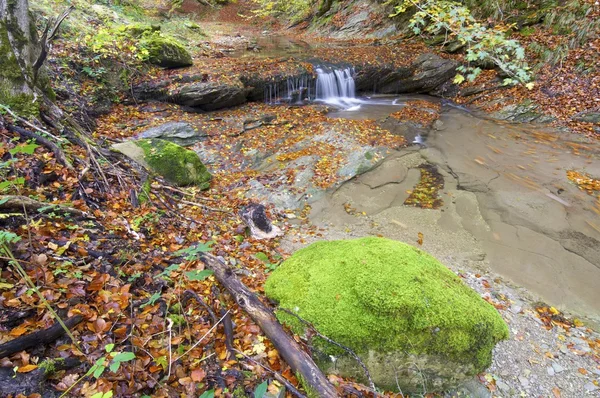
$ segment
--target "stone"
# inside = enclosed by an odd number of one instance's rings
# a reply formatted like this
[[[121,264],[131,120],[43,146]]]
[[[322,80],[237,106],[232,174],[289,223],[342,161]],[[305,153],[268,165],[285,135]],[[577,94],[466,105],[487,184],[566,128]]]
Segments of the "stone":
[[[575,121],[591,123],[600,123],[600,112],[581,112],[571,118]]]
[[[196,82],[180,86],[171,93],[168,98],[171,101],[181,105],[199,108],[203,110],[208,111],[240,105],[246,102],[247,91],[240,85],[233,85],[203,82]]]
[[[427,392],[434,392],[454,388],[485,369],[491,364],[492,350],[497,342],[508,337],[508,328],[494,307],[485,301],[448,269],[427,253],[404,243],[382,238],[369,237],[355,240],[319,242],[296,252],[271,274],[265,285],[265,293],[283,308],[295,309],[300,317],[312,323],[317,330],[335,341],[352,348],[368,367],[376,385],[383,389],[397,391],[397,381],[403,392],[423,392],[423,378],[427,378]],[[331,372],[365,381],[364,373],[355,360],[342,351],[323,340],[315,339],[315,359],[326,373]],[[280,310],[277,317],[298,333],[304,333],[303,325],[294,317]],[[330,355],[337,357],[334,364],[331,360]]]
[[[589,382],[584,385],[584,390],[588,392],[591,392],[598,391],[600,388],[591,382]]]
[[[175,68],[179,67],[190,66],[193,64],[192,57],[183,45],[174,38],[163,34],[159,32],[155,32],[149,35],[144,35],[140,42],[140,46],[144,48],[148,51],[148,61],[153,64],[167,68]]]
[[[123,154],[149,170],[163,177],[167,180],[179,186],[197,185],[202,189],[208,189],[210,185],[210,181],[212,177],[196,153],[171,142],[159,139],[143,139],[135,141],[131,141],[115,144],[110,148]]]
[[[145,130],[138,136],[145,139],[152,138],[158,138],[170,141],[182,146],[187,146],[191,145],[205,137],[208,135],[202,132],[201,132],[195,127],[185,122],[168,122],[164,124]]]
[[[554,363],[553,361],[551,365],[555,373],[559,373],[565,371],[565,367],[564,369],[562,366],[555,362]]]
[[[516,122],[529,123],[533,122],[540,123],[547,123],[553,121],[554,118],[538,112],[539,105],[530,100],[526,100],[520,103],[508,105],[493,113],[490,115],[494,118],[502,120],[506,120]]]
[[[547,370],[547,374],[550,376],[554,376],[555,374],[555,372],[552,366],[548,366],[546,370]]]

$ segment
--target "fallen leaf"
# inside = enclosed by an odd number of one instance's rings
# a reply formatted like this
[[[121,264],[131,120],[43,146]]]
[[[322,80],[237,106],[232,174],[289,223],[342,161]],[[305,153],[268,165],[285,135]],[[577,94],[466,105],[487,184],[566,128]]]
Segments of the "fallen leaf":
[[[17,372],[20,373],[26,373],[30,372],[34,370],[39,366],[36,365],[31,364],[23,366],[22,366],[18,368]]]

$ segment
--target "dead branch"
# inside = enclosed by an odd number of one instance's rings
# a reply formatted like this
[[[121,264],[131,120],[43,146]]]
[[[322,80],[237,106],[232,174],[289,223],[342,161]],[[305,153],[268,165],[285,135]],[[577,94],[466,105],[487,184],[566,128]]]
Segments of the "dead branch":
[[[0,195],[0,210],[18,212],[28,211],[34,213],[44,209],[61,212],[87,219],[94,219],[94,217],[80,210],[62,205],[45,203],[24,196],[14,195]]]
[[[335,397],[339,396],[336,390],[310,357],[291,336],[287,334],[270,309],[236,277],[232,269],[211,254],[203,253],[201,259],[209,269],[213,270],[216,278],[230,293],[238,304],[259,326],[294,372],[301,375],[309,388],[317,395],[324,398]]]
[[[64,153],[54,142],[35,133],[29,131],[20,127],[9,124],[6,124],[6,129],[12,132],[19,134],[22,138],[33,139],[40,144],[52,151],[57,161],[70,170],[75,170],[71,164],[66,157]]]
[[[0,358],[6,357],[18,352],[26,350],[33,347],[48,344],[54,341],[66,333],[65,329],[57,321],[54,325],[46,329],[37,331],[17,338],[0,345]],[[63,322],[69,329],[73,328],[85,319],[80,315],[76,315]]]
[[[32,67],[33,73],[33,79],[34,85],[37,80],[39,71],[46,59],[49,51],[50,46],[50,42],[54,39],[57,33],[60,26],[74,8],[75,7],[71,6],[66,10],[54,21],[54,18],[51,18],[48,22],[41,37],[40,42],[41,49],[37,59]],[[51,29],[50,27],[53,22],[54,25]]]

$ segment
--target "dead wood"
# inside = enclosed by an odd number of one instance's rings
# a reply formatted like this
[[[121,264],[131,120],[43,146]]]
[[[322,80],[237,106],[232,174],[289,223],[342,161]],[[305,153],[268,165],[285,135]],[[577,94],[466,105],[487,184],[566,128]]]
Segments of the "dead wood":
[[[266,239],[272,239],[282,234],[281,229],[271,223],[271,222],[266,214],[265,206],[261,204],[251,203],[240,210],[239,214],[245,224],[249,227],[252,237],[259,240]]]
[[[20,127],[11,124],[7,124],[6,127],[9,131],[19,134],[22,138],[32,139],[47,148],[53,152],[57,161],[70,170],[75,170],[71,164],[66,157],[63,151],[52,141],[37,134]]]
[[[37,59],[32,66],[33,73],[34,77],[33,81],[36,82],[38,75],[39,71],[46,59],[49,52],[50,46],[51,41],[55,38],[62,23],[67,17],[74,8],[73,5],[66,10],[54,21],[54,17],[50,19],[47,24],[40,40],[40,45],[41,49]],[[54,24],[52,28],[51,27],[52,24]]]
[[[54,341],[66,333],[65,329],[57,322],[54,325],[46,329],[37,331],[17,338],[0,345],[0,358],[6,357],[18,352],[26,350],[33,347],[48,344]],[[76,315],[63,322],[70,330],[85,319],[80,315]]]
[[[69,369],[79,366],[82,363],[76,358],[68,358],[64,359],[48,360],[50,366],[44,367],[41,366],[31,372],[23,373],[15,373],[12,367],[4,367],[0,368],[0,392],[1,396],[29,396],[33,394],[38,394],[43,393],[43,396],[58,396],[59,394],[54,395],[45,383],[47,378],[58,371]]]
[[[62,205],[45,203],[24,196],[14,195],[0,195],[0,211],[9,211],[22,213],[25,211],[33,213],[37,213],[38,211],[47,210],[56,211],[72,215],[86,219],[94,219],[94,217],[80,210]]]
[[[301,375],[307,387],[320,397],[327,398],[340,396],[311,358],[291,336],[287,334],[270,309],[236,277],[232,269],[212,255],[206,253],[200,258],[209,269],[213,270],[216,278],[230,293],[238,304],[253,320],[259,326],[294,372]]]

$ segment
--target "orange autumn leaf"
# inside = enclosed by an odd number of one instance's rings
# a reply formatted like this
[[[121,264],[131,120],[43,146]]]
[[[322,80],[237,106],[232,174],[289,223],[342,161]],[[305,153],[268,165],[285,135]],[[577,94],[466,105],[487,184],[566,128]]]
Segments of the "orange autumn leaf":
[[[31,364],[23,366],[22,366],[18,368],[17,372],[20,373],[26,373],[30,372],[34,370],[39,366],[36,365]]]
[[[424,237],[423,233],[419,232],[418,235],[417,243],[420,245],[424,244],[423,243],[423,239]]]
[[[195,382],[201,382],[206,376],[206,372],[201,368],[200,368],[193,370],[191,373],[191,379]]]
[[[22,325],[12,329],[9,334],[12,336],[17,337],[22,335],[27,332],[27,329]]]

